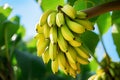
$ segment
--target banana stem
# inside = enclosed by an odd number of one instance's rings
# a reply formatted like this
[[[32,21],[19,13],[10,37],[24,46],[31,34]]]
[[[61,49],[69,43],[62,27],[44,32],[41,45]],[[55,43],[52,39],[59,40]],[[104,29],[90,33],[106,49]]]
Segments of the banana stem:
[[[85,10],[82,11],[86,13],[87,13],[87,19],[94,17],[107,12],[115,10],[120,10],[120,0],[115,0],[117,1],[113,1],[106,3],[105,3],[101,5],[99,5],[95,7],[89,8]]]
[[[7,28],[5,28],[4,38],[5,40],[5,45],[6,51],[6,55],[8,62],[10,60],[9,56],[8,43],[7,34],[8,36],[7,32]]]

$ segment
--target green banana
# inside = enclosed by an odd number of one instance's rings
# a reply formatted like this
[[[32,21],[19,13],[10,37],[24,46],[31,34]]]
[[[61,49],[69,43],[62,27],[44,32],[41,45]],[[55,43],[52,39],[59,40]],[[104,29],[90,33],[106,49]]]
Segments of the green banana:
[[[86,13],[81,11],[77,11],[76,14],[76,18],[81,19],[86,19],[87,15]]]
[[[39,25],[42,26],[46,23],[47,23],[47,19],[49,14],[54,11],[52,10],[48,10],[44,12],[41,16],[39,21]]]
[[[43,26],[44,28],[43,32],[45,37],[45,38],[49,38],[50,34],[50,28],[46,22]]]
[[[57,43],[57,26],[54,26],[50,28],[50,41],[53,43]]]
[[[62,12],[58,12],[56,15],[56,23],[58,27],[60,27],[65,24],[64,16]]]
[[[54,61],[55,60],[58,53],[57,52],[57,47],[58,49],[57,44],[54,43],[54,44],[50,42],[49,49],[49,53],[50,59]]]
[[[58,66],[59,68],[58,60],[57,56],[54,60],[54,62],[52,59],[51,64],[52,71],[55,75],[56,72],[58,72]]]
[[[61,51],[66,52],[69,50],[67,49],[68,47],[67,41],[63,38],[63,36],[60,29],[59,31],[58,29],[58,44],[61,50]]]
[[[63,25],[61,28],[61,32],[64,38],[68,41],[70,41],[74,39],[74,36],[67,26],[68,25]]]
[[[89,20],[85,20],[75,19],[75,21],[85,27],[85,29],[89,30],[93,30],[94,29],[93,25]]]
[[[78,23],[69,19],[68,17],[65,17],[66,21],[67,24],[70,29],[71,30],[76,33],[81,33],[85,32],[85,27]]]
[[[51,27],[55,26],[56,24],[56,16],[57,12],[55,11],[53,12],[51,12],[48,17],[47,20],[48,25]]]
[[[68,4],[67,4],[62,7],[64,8],[61,8],[62,11],[71,18],[74,19],[76,18],[76,11],[73,7]]]
[[[47,64],[48,63],[50,59],[49,53],[49,49],[48,47],[42,55],[42,58],[45,64]]]

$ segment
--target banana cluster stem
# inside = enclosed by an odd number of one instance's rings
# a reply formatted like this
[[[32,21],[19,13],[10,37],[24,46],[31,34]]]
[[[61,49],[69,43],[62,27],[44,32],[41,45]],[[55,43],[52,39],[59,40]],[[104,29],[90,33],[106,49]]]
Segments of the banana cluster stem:
[[[113,1],[99,5],[95,7],[93,7],[82,11],[85,12],[87,15],[87,19],[94,17],[107,12],[115,10],[120,10],[120,0],[115,0],[117,1]]]

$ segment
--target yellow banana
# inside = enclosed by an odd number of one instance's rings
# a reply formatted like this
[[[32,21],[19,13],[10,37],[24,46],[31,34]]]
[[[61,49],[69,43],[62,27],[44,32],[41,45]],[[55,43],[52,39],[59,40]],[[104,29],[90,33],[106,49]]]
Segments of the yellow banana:
[[[50,28],[50,41],[53,43],[57,43],[57,26],[54,26]]]
[[[97,76],[93,79],[96,80],[102,80],[101,75],[95,75]]]
[[[62,12],[58,12],[56,15],[56,23],[58,27],[60,27],[65,24],[64,16]]]
[[[77,11],[76,14],[76,18],[81,19],[86,19],[87,15],[86,13],[81,11]]]
[[[61,71],[63,71],[67,76],[68,73],[68,69],[69,71],[68,67],[70,67],[67,65],[69,65],[66,58],[64,53],[61,51],[59,51],[58,56],[58,60]]]
[[[51,12],[48,17],[47,20],[48,25],[51,27],[55,26],[56,24],[56,16],[57,12],[55,11],[53,12]]]
[[[61,50],[61,51],[66,52],[67,52],[68,48],[67,50],[68,46],[67,42],[63,37],[63,36],[60,29],[59,31],[58,29],[58,44]]]
[[[62,7],[64,8],[61,8],[62,11],[71,18],[74,19],[76,18],[76,11],[73,7],[68,4],[67,4]]]
[[[41,37],[37,42],[37,55],[40,56],[42,55],[42,52],[43,54],[50,41],[48,40],[50,39],[45,39],[44,36],[44,34],[40,34],[40,38]]]
[[[81,42],[79,38],[75,37],[75,39],[70,41],[69,42],[70,45],[74,47],[77,47],[81,46],[82,43]]]
[[[45,37],[45,38],[49,38],[50,34],[50,28],[46,22],[43,26],[44,28],[43,32]]]
[[[84,58],[80,56],[76,56],[78,57],[76,59],[78,63],[83,64],[88,64],[89,62],[89,60]]]
[[[76,74],[75,70],[71,67],[69,67],[69,75],[70,75],[74,78],[76,78]]]
[[[59,66],[58,62],[58,58],[56,57],[53,62],[53,60],[52,59],[51,64],[52,71],[54,74],[58,72],[58,66]]]
[[[80,68],[80,64],[78,62],[77,64],[77,68],[76,73],[79,74],[81,72]]]
[[[49,53],[50,59],[54,61],[56,59],[57,53],[57,44],[54,44],[50,42],[49,49]]]
[[[85,20],[75,19],[75,21],[85,27],[85,29],[89,30],[93,30],[94,28],[93,24],[88,20]]]
[[[73,47],[69,46],[68,48],[68,52],[65,53],[69,62],[74,63],[76,63],[76,59],[77,57],[76,52]]]
[[[61,28],[61,32],[64,38],[68,41],[70,41],[74,39],[74,36],[67,26],[68,25],[63,25]]]
[[[96,75],[92,75],[92,76],[87,79],[89,80],[95,80],[95,77],[98,75],[94,74]]]
[[[34,26],[36,26],[36,32],[39,33],[43,33],[43,31],[44,27],[39,25],[39,23],[38,23]]]
[[[48,47],[42,55],[42,58],[45,64],[47,64],[48,63],[50,59],[49,53],[49,49]]]
[[[47,23],[47,19],[49,14],[54,11],[52,10],[48,10],[44,12],[41,16],[39,21],[39,25],[42,26],[46,23]]]
[[[78,54],[80,56],[87,59],[90,57],[88,53],[87,53],[81,49],[81,45],[80,47],[74,47]]]
[[[66,18],[65,16],[66,22],[67,24],[70,29],[71,30],[76,33],[81,33],[85,32],[85,27],[80,24],[76,22],[71,20],[66,16]]]
[[[103,74],[101,73],[105,72],[103,68],[101,68],[97,70],[96,73],[99,74]]]
[[[37,33],[34,37],[36,40],[40,39],[44,39],[44,35],[41,33]],[[41,36],[42,36],[42,37],[41,38]]]

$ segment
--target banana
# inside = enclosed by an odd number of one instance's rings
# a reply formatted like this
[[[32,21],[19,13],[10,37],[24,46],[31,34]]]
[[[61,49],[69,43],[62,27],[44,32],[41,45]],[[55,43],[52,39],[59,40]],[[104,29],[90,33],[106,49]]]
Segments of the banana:
[[[56,24],[56,16],[57,12],[55,11],[53,12],[51,12],[48,17],[47,20],[48,25],[51,27],[55,26]]]
[[[74,63],[76,63],[76,59],[77,57],[76,52],[73,47],[69,46],[68,48],[68,52],[65,53],[69,62]]]
[[[45,39],[43,40],[38,40],[37,43],[37,56],[41,56],[42,54],[42,52],[43,54],[45,50],[49,43],[49,39]]]
[[[93,24],[88,20],[85,20],[75,19],[75,21],[85,27],[85,29],[90,30],[94,30]]]
[[[78,63],[83,64],[88,64],[89,62],[89,60],[84,58],[80,56],[76,56],[78,57],[76,59]]]
[[[81,42],[79,38],[75,37],[74,40],[69,41],[69,44],[74,47],[78,47],[81,46],[82,43]]]
[[[54,62],[52,59],[51,64],[52,71],[54,74],[58,72],[58,66],[59,68],[58,59],[57,56],[54,60]]]
[[[48,47],[42,55],[42,58],[45,64],[47,64],[48,63],[50,59],[49,53],[49,49]]]
[[[64,16],[62,12],[58,12],[56,15],[56,23],[58,27],[60,27],[65,24]]]
[[[85,27],[80,24],[76,22],[71,20],[66,16],[66,18],[65,16],[66,22],[67,24],[70,29],[71,30],[76,33],[81,33],[85,32]]]
[[[95,74],[96,75],[92,75],[92,76],[87,79],[89,80],[94,80],[97,75]]]
[[[101,73],[105,72],[103,68],[101,68],[97,70],[96,73],[99,74],[103,74]]]
[[[69,67],[68,69],[69,65],[66,58],[64,53],[61,51],[59,51],[58,56],[58,60],[60,68],[67,76],[68,74],[68,73]]]
[[[61,32],[63,36],[65,39],[65,40],[70,41],[74,39],[74,36],[67,26],[68,25],[63,25],[61,28]]]
[[[93,79],[96,80],[102,80],[101,75],[95,75],[97,76]]]
[[[77,68],[76,73],[79,74],[81,72],[80,68],[80,64],[78,62],[77,64]]]
[[[81,19],[86,19],[87,15],[86,13],[81,11],[77,11],[76,14],[76,18]]]
[[[36,28],[36,32],[39,33],[43,33],[43,31],[44,27],[40,26],[38,22],[35,26]]]
[[[67,49],[68,47],[67,41],[63,38],[61,31],[62,30],[58,30],[58,41],[57,39],[58,43],[59,47],[60,47],[61,51],[66,52],[69,50]]]
[[[109,68],[109,72],[113,78],[114,76],[115,78],[115,73],[113,69],[111,68]]]
[[[74,78],[76,78],[76,74],[75,70],[71,67],[69,67],[69,75],[70,75]]]
[[[44,35],[42,33],[38,33],[33,37],[37,40],[40,39],[44,39]]]
[[[50,28],[50,41],[53,43],[57,43],[57,26],[54,26]]]
[[[42,26],[47,22],[48,15],[52,12],[54,11],[52,10],[48,10],[44,12],[41,16],[39,21],[39,25]]]
[[[50,28],[46,22],[43,26],[44,28],[43,32],[45,37],[45,38],[49,38],[50,34]]]
[[[76,18],[76,11],[73,7],[68,4],[64,5],[61,9],[63,12],[71,18],[74,19]]]
[[[91,57],[90,56],[86,51],[82,50],[82,47],[81,49],[82,46],[79,47],[75,47],[73,48],[77,51],[78,55],[82,57],[87,59]]]
[[[56,59],[57,53],[57,47],[58,49],[57,44],[54,44],[50,42],[49,49],[49,53],[50,59],[54,61]]]

